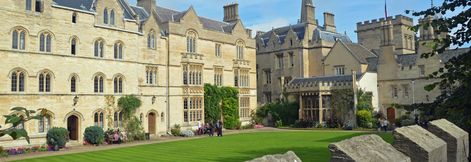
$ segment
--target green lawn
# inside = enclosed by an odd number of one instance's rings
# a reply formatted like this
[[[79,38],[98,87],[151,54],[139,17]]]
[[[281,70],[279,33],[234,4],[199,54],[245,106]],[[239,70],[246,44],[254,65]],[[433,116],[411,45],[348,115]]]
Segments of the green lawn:
[[[130,161],[134,162],[143,161],[157,161],[161,162],[166,161],[173,162],[182,161],[180,162],[209,161],[223,161],[225,162],[234,161],[238,162],[248,160],[268,154],[272,154],[283,153],[289,150],[293,151],[304,161],[328,161],[330,156],[327,146],[331,143],[362,134],[361,133],[334,131],[291,131],[287,132],[266,132],[230,135],[225,136],[221,138],[216,137],[164,143],[146,145],[124,148],[93,152],[48,157],[35,159],[24,160],[34,162],[38,161],[51,162],[95,162],[107,162]],[[379,134],[390,143],[392,138],[390,134]]]

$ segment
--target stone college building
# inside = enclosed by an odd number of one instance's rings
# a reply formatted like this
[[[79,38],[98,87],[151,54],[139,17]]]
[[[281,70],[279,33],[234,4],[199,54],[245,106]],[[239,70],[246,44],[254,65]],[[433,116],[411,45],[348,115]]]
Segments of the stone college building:
[[[192,6],[185,11],[177,11],[157,6],[155,0],[137,0],[137,6],[130,5],[126,0],[0,0],[0,17],[4,20],[0,26],[0,53],[1,57],[0,80],[0,114],[8,114],[11,107],[24,107],[30,109],[46,108],[52,117],[26,123],[22,125],[30,134],[33,144],[43,144],[47,130],[52,127],[63,127],[69,129],[71,141],[81,142],[84,129],[89,126],[96,125],[105,129],[122,127],[122,115],[117,105],[117,99],[126,95],[135,95],[141,99],[142,105],[136,114],[142,119],[145,131],[153,135],[165,134],[173,124],[179,124],[185,127],[195,126],[198,121],[204,121],[204,83],[222,86],[229,86],[238,88],[240,92],[240,115],[242,122],[248,122],[251,109],[255,109],[257,105],[255,54],[255,40],[250,38],[252,32],[245,28],[238,15],[238,4],[230,4],[224,7],[224,21],[218,21],[198,16]],[[25,144],[24,140],[11,142],[9,137],[0,138],[0,145],[6,147]]]

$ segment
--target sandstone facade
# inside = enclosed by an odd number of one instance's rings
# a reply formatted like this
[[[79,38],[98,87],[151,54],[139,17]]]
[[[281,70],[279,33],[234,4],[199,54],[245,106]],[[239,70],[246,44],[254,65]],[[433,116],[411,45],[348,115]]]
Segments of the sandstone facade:
[[[232,17],[226,23],[198,16],[193,7],[181,12],[157,6],[155,0],[138,0],[138,6],[129,5],[126,0],[100,0],[96,1],[78,0],[74,1],[54,0],[33,1],[32,4],[16,0],[0,1],[0,17],[6,20],[1,24],[0,35],[0,53],[2,57],[0,75],[5,76],[0,79],[0,114],[10,113],[10,108],[18,106],[30,109],[47,108],[52,117],[44,120],[28,122],[24,126],[33,138],[32,144],[42,144],[48,128],[55,127],[65,127],[74,134],[73,141],[81,142],[84,128],[94,125],[102,126],[106,129],[122,127],[119,109],[117,105],[117,98],[127,95],[135,95],[142,100],[142,106],[138,109],[137,116],[142,120],[145,131],[153,135],[165,134],[173,124],[179,124],[185,127],[195,126],[198,121],[204,121],[204,106],[203,87],[205,83],[236,87],[240,90],[240,101],[244,101],[240,110],[241,121],[248,123],[250,111],[256,108],[256,95],[255,40],[250,38],[250,30],[245,29],[236,12],[237,4],[228,5],[227,15]],[[25,144],[24,140],[11,142],[7,137],[0,139],[0,144],[6,147]]]

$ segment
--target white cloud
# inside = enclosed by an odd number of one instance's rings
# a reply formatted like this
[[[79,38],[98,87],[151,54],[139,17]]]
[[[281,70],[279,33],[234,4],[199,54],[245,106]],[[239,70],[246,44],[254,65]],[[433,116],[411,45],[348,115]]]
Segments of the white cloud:
[[[256,32],[257,31],[261,31],[265,32],[271,30],[272,28],[276,28],[289,25],[289,20],[288,20],[284,18],[279,18],[271,20],[266,20],[252,23],[256,25],[248,26],[247,28],[251,29],[254,31],[252,36],[255,36]]]

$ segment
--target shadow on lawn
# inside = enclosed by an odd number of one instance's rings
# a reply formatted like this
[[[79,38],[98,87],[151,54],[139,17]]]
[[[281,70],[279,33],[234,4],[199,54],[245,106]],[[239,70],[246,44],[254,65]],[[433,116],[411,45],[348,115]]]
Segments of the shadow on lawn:
[[[261,157],[265,155],[282,154],[286,153],[288,151],[293,151],[301,160],[306,161],[329,161],[330,159],[330,153],[328,149],[329,148],[313,147],[294,147],[290,148],[272,148],[263,150],[251,151],[242,151],[237,153],[241,154],[237,156],[227,157],[217,159],[217,161],[232,162],[238,162],[250,160]]]

